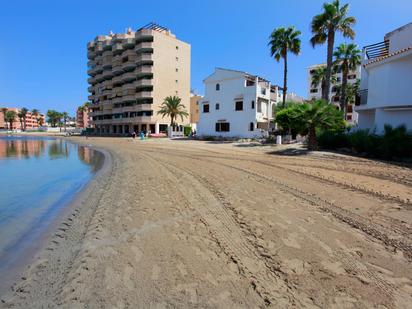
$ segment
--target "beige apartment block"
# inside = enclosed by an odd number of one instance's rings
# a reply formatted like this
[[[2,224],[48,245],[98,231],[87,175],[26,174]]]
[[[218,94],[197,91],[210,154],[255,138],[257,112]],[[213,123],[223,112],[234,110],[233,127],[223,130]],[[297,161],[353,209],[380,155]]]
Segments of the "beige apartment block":
[[[190,99],[190,123],[193,124],[197,124],[199,120],[199,103],[203,98],[203,96],[192,93],[191,92]]]
[[[90,116],[92,125],[98,134],[126,134],[143,131],[154,133],[166,132],[171,120],[167,117],[163,118],[157,113],[166,96],[176,96],[180,97],[188,112],[190,112],[190,62],[191,48],[189,44],[179,40],[169,29],[151,23],[133,32],[129,27],[126,33],[98,36],[87,45],[88,51],[89,94],[89,99],[92,103]],[[191,121],[187,117],[182,124],[187,124]]]

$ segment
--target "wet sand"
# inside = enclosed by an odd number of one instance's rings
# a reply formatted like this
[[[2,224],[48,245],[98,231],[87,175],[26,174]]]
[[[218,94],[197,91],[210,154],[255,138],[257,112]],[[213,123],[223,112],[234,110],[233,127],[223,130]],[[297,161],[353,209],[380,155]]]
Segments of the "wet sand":
[[[249,144],[238,145],[211,142],[155,140],[144,141],[108,138],[72,138],[105,150],[110,162],[77,201],[30,268],[13,287],[14,291],[2,297],[1,307],[41,307],[140,308],[199,307],[224,308],[291,307],[364,308],[369,307],[406,308],[412,303],[412,171],[410,167],[334,154],[279,151],[277,147],[253,147]]]

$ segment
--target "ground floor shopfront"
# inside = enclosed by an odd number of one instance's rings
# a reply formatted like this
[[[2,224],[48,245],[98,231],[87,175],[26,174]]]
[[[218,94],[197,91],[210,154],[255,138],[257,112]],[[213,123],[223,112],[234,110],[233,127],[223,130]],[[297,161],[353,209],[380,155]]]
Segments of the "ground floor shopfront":
[[[95,133],[100,134],[130,134],[134,132],[137,134],[141,132],[152,134],[167,133],[168,124],[162,123],[132,123],[128,124],[95,124]]]

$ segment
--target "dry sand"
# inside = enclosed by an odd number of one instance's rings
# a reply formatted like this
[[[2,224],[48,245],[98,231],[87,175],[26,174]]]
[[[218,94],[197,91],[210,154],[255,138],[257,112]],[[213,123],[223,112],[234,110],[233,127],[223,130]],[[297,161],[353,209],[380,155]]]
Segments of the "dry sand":
[[[172,308],[176,307],[227,308],[290,307],[357,308],[375,307],[384,308],[412,308],[412,169],[407,167],[345,156],[322,153],[294,153],[274,147],[250,147],[249,143],[240,145],[189,141],[112,139],[108,138],[74,138],[106,150],[112,158],[103,173],[94,180],[61,225],[20,282],[13,286],[14,291],[2,297],[2,307],[129,308]]]

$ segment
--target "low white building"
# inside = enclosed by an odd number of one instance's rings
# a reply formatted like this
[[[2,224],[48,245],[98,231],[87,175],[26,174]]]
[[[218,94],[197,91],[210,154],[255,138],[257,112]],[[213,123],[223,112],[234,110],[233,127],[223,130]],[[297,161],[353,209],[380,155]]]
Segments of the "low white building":
[[[361,129],[367,129],[374,130],[379,134],[383,132],[385,124],[389,124],[394,127],[404,124],[412,131],[412,22],[406,25],[386,34],[383,42],[377,43],[363,47],[363,57],[360,90],[355,110],[359,113],[358,126]]]
[[[204,80],[205,88],[205,97],[200,101],[199,112],[199,119],[197,127],[197,132],[198,136],[215,136],[228,137],[251,138],[259,138],[267,135],[268,131],[274,129],[272,114],[274,104],[281,101],[282,97],[277,86],[273,85],[266,79],[240,71],[218,68],[216,68],[214,73]]]

